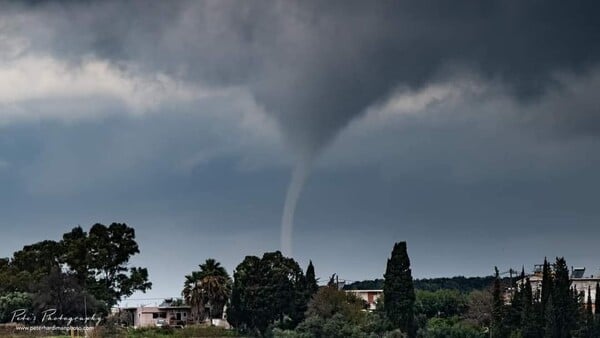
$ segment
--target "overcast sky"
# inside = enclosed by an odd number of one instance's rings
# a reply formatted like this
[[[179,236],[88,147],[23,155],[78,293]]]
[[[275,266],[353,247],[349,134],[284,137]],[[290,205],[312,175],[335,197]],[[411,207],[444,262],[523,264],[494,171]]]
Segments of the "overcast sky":
[[[229,272],[246,256],[280,249],[280,230],[284,201],[293,168],[303,163],[310,169],[294,215],[293,256],[305,268],[311,258],[321,279],[335,273],[347,280],[381,278],[394,241],[407,241],[415,277],[490,275],[497,264],[502,271],[538,263],[545,257],[565,256],[569,265],[586,266],[589,273],[599,273],[600,199],[600,24],[598,2],[480,1],[429,2],[373,1],[118,2],[114,1],[0,2],[0,256],[8,256],[28,243],[56,238],[78,225],[88,228],[94,223],[124,222],[135,228],[141,252],[132,263],[149,268],[153,289],[146,295],[135,295],[129,303],[179,295],[185,275],[210,256],[222,262]]]

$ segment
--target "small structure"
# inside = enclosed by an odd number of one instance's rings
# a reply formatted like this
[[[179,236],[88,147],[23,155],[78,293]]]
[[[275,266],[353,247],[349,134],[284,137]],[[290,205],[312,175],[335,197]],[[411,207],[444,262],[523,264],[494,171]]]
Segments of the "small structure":
[[[192,319],[190,306],[175,303],[171,300],[167,299],[164,302],[157,306],[144,306],[120,308],[116,311],[121,313],[121,318],[129,318],[134,328],[145,327],[159,326],[165,323],[170,326],[185,325]]]
[[[360,299],[364,300],[367,305],[367,310],[371,311],[375,310],[377,301],[383,294],[383,290],[345,290],[345,292],[353,294]]]

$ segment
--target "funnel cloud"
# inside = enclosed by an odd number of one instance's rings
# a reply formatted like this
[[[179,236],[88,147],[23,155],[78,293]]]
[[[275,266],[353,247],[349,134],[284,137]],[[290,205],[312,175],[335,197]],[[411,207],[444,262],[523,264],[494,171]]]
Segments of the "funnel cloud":
[[[449,2],[437,1],[266,1],[220,2],[183,1],[179,2],[113,1],[56,1],[25,4],[1,3],[0,34],[12,37],[1,40],[4,60],[42,56],[80,67],[88,60],[101,60],[133,79],[140,74],[163,74],[182,83],[218,89],[240,89],[250,95],[255,102],[277,125],[295,163],[286,195],[281,226],[281,249],[291,256],[292,232],[296,207],[311,167],[318,156],[348,125],[372,106],[385,101],[394,93],[419,90],[439,81],[449,81],[459,73],[473,74],[484,82],[500,85],[516,103],[526,105],[559,85],[554,79],[556,74],[580,74],[597,65],[600,56],[598,2],[582,2],[572,6],[560,1],[479,2],[465,0]],[[568,114],[571,127],[589,119],[589,114],[568,111],[554,112],[552,118],[559,120]]]

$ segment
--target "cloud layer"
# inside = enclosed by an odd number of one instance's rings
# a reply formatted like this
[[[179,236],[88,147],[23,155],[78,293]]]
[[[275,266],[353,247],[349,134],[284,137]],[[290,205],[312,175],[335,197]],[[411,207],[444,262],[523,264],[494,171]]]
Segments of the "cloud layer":
[[[195,268],[201,256],[221,258],[230,269],[246,255],[278,248],[278,227],[289,165],[299,158],[321,154],[298,209],[297,258],[322,262],[322,276],[337,272],[352,278],[377,277],[393,241],[408,238],[417,274],[487,273],[494,264],[516,267],[541,255],[566,255],[593,264],[593,246],[580,233],[595,235],[600,216],[595,205],[600,159],[598,153],[600,66],[598,6],[595,2],[568,4],[561,2],[444,2],[262,1],[226,2],[54,1],[0,4],[0,196],[5,256],[20,245],[53,236],[73,225],[126,220],[139,229],[144,264],[156,275],[157,295],[176,296],[179,277]],[[171,239],[182,253],[164,262],[159,256]],[[165,264],[177,265],[171,277],[159,274]],[[345,269],[338,255],[356,263]],[[488,252],[474,258],[468,251]],[[542,238],[537,235],[543,228],[548,235]],[[562,225],[574,230],[565,235]]]

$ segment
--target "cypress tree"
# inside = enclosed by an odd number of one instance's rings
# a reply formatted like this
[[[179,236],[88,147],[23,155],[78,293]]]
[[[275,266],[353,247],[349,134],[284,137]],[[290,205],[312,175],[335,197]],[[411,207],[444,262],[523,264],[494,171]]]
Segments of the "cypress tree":
[[[552,292],[553,281],[552,272],[551,268],[546,258],[544,258],[543,270],[542,275],[542,283],[541,287],[542,291],[541,298],[541,304],[545,311],[546,304]]]
[[[558,334],[558,329],[556,323],[555,311],[554,310],[552,295],[549,295],[545,305],[544,324],[545,322],[544,333],[544,338],[561,338]]]
[[[318,290],[318,285],[316,280],[314,267],[312,261],[313,260],[311,260],[306,270],[306,289],[308,297],[311,298]]]
[[[391,254],[391,258],[387,260],[387,267],[384,276],[384,285],[383,290],[385,302],[384,307],[387,317],[394,326],[412,338],[416,336],[416,328],[414,314],[415,295],[410,266],[410,262],[407,250],[406,242],[400,242],[395,244]]]
[[[525,276],[523,268],[520,280],[522,284],[513,286],[513,295],[512,297],[508,315],[506,319],[506,324],[511,332],[518,330],[521,326],[523,311],[523,290],[525,283]]]
[[[504,327],[504,302],[502,296],[502,292],[500,282],[499,271],[497,267],[495,267],[495,276],[493,288],[492,310],[491,319],[491,332],[490,337],[494,338],[497,337],[502,337],[506,336],[506,331]]]
[[[532,287],[529,278],[527,278],[522,289],[522,309],[521,322],[522,334],[523,338],[535,338],[539,337],[539,332],[538,328],[536,324],[535,312],[533,308],[533,296]]]
[[[564,258],[556,258],[554,282],[552,297],[555,326],[555,330],[554,332],[556,337],[569,337],[572,330],[575,329],[577,316],[579,311],[578,304],[576,300],[578,296],[577,291],[571,288],[568,268]]]
[[[544,261],[542,274],[541,293],[539,307],[539,311],[538,315],[540,320],[539,326],[543,328],[547,327],[545,322],[547,317],[547,304],[550,297],[552,293],[553,281],[553,277],[551,268],[545,256]]]

